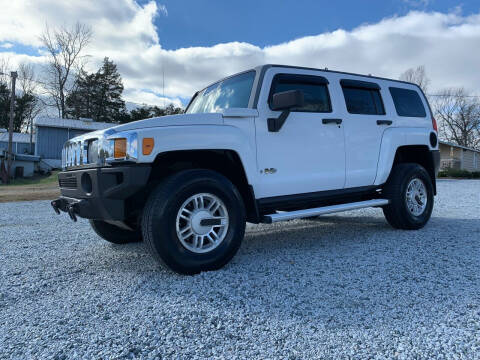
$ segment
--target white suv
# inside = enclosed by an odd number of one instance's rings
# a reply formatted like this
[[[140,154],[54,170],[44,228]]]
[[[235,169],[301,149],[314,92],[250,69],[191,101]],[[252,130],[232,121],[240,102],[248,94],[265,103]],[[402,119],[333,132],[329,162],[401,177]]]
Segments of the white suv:
[[[425,96],[417,85],[393,80],[334,71],[275,65],[264,65],[219,81],[197,92],[189,103],[184,114],[143,120],[76,137],[66,143],[63,152],[63,171],[58,175],[62,196],[52,202],[53,209],[66,211],[75,221],[77,216],[89,219],[94,230],[107,241],[121,243],[144,240],[155,257],[176,272],[190,274],[221,268],[235,255],[243,239],[246,221],[269,223],[367,207],[381,207],[388,222],[397,229],[419,229],[426,224],[432,212],[439,161],[436,124]]]

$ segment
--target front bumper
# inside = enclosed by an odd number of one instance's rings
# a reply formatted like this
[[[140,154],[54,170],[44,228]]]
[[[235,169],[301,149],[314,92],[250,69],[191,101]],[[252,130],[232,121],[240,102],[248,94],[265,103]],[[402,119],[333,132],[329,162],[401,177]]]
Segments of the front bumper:
[[[136,193],[144,188],[148,181],[151,170],[150,165],[132,165],[130,166],[124,166],[104,168],[82,169],[60,172],[58,176],[61,194],[60,198],[52,201],[52,206],[57,213],[61,211],[67,212],[74,221],[78,215],[83,218],[111,221],[122,221],[127,218],[125,201]]]

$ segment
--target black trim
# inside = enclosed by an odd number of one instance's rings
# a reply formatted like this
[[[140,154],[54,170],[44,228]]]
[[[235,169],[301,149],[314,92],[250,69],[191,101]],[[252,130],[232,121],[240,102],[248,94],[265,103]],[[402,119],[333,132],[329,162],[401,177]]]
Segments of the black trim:
[[[362,200],[376,198],[377,190],[381,187],[374,185],[372,186],[368,186],[351,188],[316,192],[299,194],[288,195],[258,199],[257,202],[261,215],[271,213],[277,210],[298,210],[308,208],[345,203]]]
[[[438,139],[436,133],[432,131],[430,134],[429,138],[430,144],[434,149],[436,147],[438,143]]]
[[[433,164],[433,169],[434,173],[432,177],[432,183],[434,191],[434,195],[437,195],[437,192],[436,179],[438,176],[438,171],[439,173],[441,155],[439,150],[430,150],[431,156],[431,160]]]
[[[332,107],[331,98],[328,86],[329,82],[324,76],[296,74],[279,73],[274,75],[270,87],[268,99],[268,103],[270,110],[275,111],[277,110],[272,109],[271,103],[273,98],[274,93],[274,89],[278,82],[287,83],[302,83],[316,85],[324,85],[326,89],[329,110],[320,112],[318,111],[292,110],[292,112],[319,113],[330,113],[333,111]]]
[[[439,170],[440,166],[440,158],[441,160],[440,151],[438,150],[431,150],[432,160],[433,161],[435,177],[439,176],[438,175]]]
[[[416,92],[419,97],[422,107],[424,114],[425,115],[421,116],[401,115],[398,109],[397,105],[397,101],[395,101],[395,97],[393,93],[392,94],[392,90],[399,90],[415,92],[414,90],[396,87],[389,87],[390,96],[391,96],[396,112],[399,117],[406,117],[423,118],[421,119],[427,118],[427,115],[425,107],[421,100],[420,93]],[[428,106],[431,107],[430,106],[427,101]],[[430,107],[429,109],[431,111]]]
[[[350,79],[343,79],[339,81],[342,87],[356,88],[359,89],[372,89],[379,90],[382,88],[376,83],[363,81]]]
[[[377,89],[364,87],[342,86],[342,92],[344,96],[345,105],[347,110],[350,114],[361,115],[380,115],[378,116],[386,115],[386,111],[382,96],[380,90],[381,89]],[[372,102],[375,108],[376,113],[355,112],[349,110],[349,105],[347,101],[347,97],[345,93],[345,89],[351,89],[355,90],[366,91],[370,94]],[[378,105],[374,94],[376,94],[380,101],[381,108],[379,110]]]
[[[322,118],[322,123],[325,124],[329,124],[334,123],[338,125],[340,125],[342,123],[342,119],[332,118],[324,118],[323,120]]]
[[[268,131],[271,132],[278,132],[283,126],[290,113],[290,110],[284,110],[282,112],[278,118],[269,118],[267,119],[267,123]]]
[[[367,75],[356,73],[352,73],[332,70],[307,67],[293,66],[289,65],[271,64],[266,64],[255,68],[259,70],[258,77],[258,81],[255,88],[255,94],[253,100],[252,108],[258,108],[258,102],[266,71],[271,68],[280,68],[293,69],[315,71],[330,73],[347,75],[352,76],[356,76],[373,79],[379,80],[383,80],[401,84],[404,84],[416,87],[420,91],[424,98],[424,99],[428,106],[430,112],[430,116],[433,116],[433,112],[426,96],[422,89],[416,84],[410,82],[399,80],[375,76]]]
[[[393,121],[389,120],[378,120],[376,121],[377,125],[392,125]]]
[[[72,178],[76,178],[77,188],[65,187],[60,187],[62,197],[58,199],[57,204],[61,204],[60,210],[66,211],[73,210],[75,215],[85,218],[101,220],[120,221],[124,220],[130,215],[125,212],[125,204],[126,200],[145,187],[148,181],[151,170],[151,165],[136,165],[132,166],[121,166],[104,168],[88,169],[60,172],[58,175],[60,183],[72,183]],[[91,182],[91,188],[85,189],[82,185],[82,178],[88,177]]]
[[[247,221],[254,223],[259,223],[261,219],[260,213],[257,200],[256,199],[254,189],[252,185],[248,185],[248,189],[249,193],[248,199],[246,199],[247,204],[245,204],[250,211],[247,212]]]

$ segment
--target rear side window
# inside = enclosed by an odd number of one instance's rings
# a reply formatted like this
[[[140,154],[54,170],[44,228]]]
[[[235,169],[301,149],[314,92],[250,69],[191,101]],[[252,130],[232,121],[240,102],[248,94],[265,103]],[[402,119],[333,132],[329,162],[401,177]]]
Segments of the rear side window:
[[[341,83],[348,112],[354,114],[377,115],[386,115],[380,93],[380,88],[377,84],[373,83],[350,80],[342,80]]]
[[[327,86],[328,82],[325,78],[318,76],[280,74],[276,74],[273,80],[269,98],[269,104],[271,108],[271,102],[274,94],[287,91],[296,90],[301,90],[304,95],[304,106],[297,108],[291,109],[291,111],[298,112],[330,112],[332,111],[330,99]]]
[[[404,117],[426,117],[426,112],[423,104],[419,95],[417,91],[394,87],[390,87],[390,92],[398,115]]]

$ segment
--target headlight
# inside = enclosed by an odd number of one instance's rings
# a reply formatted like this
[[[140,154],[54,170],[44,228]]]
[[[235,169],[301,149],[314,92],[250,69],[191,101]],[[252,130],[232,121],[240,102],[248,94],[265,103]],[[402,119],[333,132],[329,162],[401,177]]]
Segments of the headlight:
[[[136,161],[138,157],[138,153],[137,132],[125,132],[123,133],[118,133],[106,139],[106,143],[108,143],[109,153],[106,157],[106,162],[109,163],[120,161]]]
[[[96,140],[90,140],[88,143],[87,155],[88,159],[88,163],[93,164],[99,163],[98,162],[99,157],[98,144],[98,140],[94,139]]]
[[[127,139],[125,138],[117,138],[113,140],[114,142],[114,158],[117,159],[126,158],[127,156]]]

